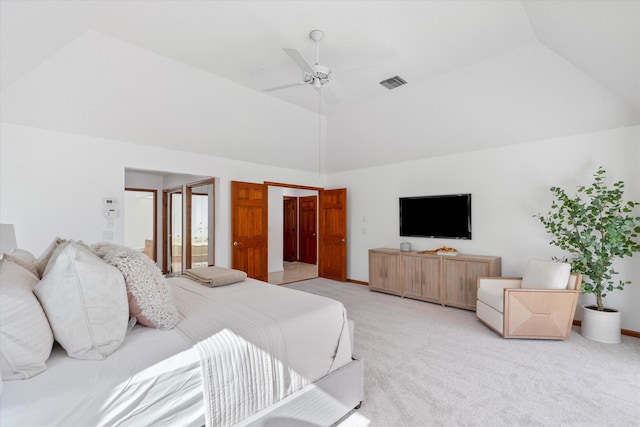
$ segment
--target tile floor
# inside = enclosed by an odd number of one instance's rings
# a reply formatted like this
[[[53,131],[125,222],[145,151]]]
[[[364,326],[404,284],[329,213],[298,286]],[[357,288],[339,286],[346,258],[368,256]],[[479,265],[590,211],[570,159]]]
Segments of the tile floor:
[[[281,272],[269,273],[268,278],[268,282],[274,284],[284,284],[318,277],[317,268],[317,264],[310,264],[298,262],[284,262],[284,271]]]

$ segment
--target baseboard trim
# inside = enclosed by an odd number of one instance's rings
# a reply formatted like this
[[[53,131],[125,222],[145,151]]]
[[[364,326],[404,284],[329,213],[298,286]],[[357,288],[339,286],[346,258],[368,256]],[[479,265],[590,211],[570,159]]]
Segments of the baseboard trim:
[[[361,285],[368,286],[368,284],[367,282],[355,280],[347,278],[346,281],[347,282]]]
[[[632,330],[625,329],[621,329],[621,334],[624,335],[633,337],[638,338],[640,338],[640,332]],[[573,325],[577,326],[581,326],[581,321],[579,320],[573,320]]]

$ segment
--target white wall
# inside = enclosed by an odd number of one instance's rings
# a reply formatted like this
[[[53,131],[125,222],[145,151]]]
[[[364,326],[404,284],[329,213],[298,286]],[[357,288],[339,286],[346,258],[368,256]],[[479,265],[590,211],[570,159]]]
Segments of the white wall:
[[[368,249],[379,247],[399,248],[400,242],[409,240],[415,250],[433,249],[445,245],[455,247],[464,253],[502,256],[502,275],[521,276],[528,258],[549,258],[562,253],[548,243],[550,239],[542,225],[533,215],[548,212],[552,200],[549,188],[555,185],[570,190],[581,184],[589,184],[593,174],[600,165],[604,166],[611,180],[624,180],[626,184],[625,199],[640,201],[640,126],[632,127],[491,149],[335,174],[327,177],[327,187],[344,186],[348,188],[348,278],[368,282]],[[473,239],[469,241],[399,237],[398,197],[442,194],[472,193],[472,225]],[[640,253],[617,264],[620,277],[635,282],[623,292],[617,291],[607,295],[606,304],[622,309],[622,327],[640,332]],[[593,302],[594,296],[581,296],[581,302]]]
[[[283,223],[283,196],[285,188],[274,186],[268,186],[268,193],[268,272],[270,273],[283,271],[283,236],[284,232]]]
[[[102,198],[111,196],[124,201],[125,169],[156,170],[185,174],[216,177],[216,265],[230,266],[230,182],[234,180],[252,182],[285,182],[301,185],[323,187],[316,173],[308,173],[297,170],[272,167],[190,153],[138,145],[109,140],[2,123],[0,127],[0,223],[15,223],[18,244],[38,256],[55,236],[79,240],[91,243],[102,240],[102,233],[106,225],[102,213]],[[124,243],[124,224],[121,216],[114,221],[114,243]]]
[[[398,218],[398,196],[471,192],[473,196],[473,241],[458,241],[414,238],[410,240],[415,249],[435,248],[447,244],[467,253],[497,255],[503,258],[503,275],[521,275],[527,259],[534,257],[548,258],[561,253],[548,244],[549,238],[542,226],[532,215],[548,211],[551,200],[550,186],[557,185],[569,189],[587,182],[600,164],[607,169],[612,180],[624,180],[627,184],[626,199],[640,201],[640,126],[549,140],[330,175],[322,183],[316,174],[227,160],[219,158],[1,123],[0,132],[0,223],[15,223],[18,245],[39,255],[56,235],[91,242],[100,240],[105,226],[102,209],[102,197],[124,198],[124,168],[167,171],[216,177],[220,186],[216,188],[216,265],[230,266],[230,180],[255,182],[272,181],[320,187],[346,187],[348,191],[348,278],[368,282],[367,249],[377,247],[399,247]],[[621,277],[635,282],[623,292],[615,291],[606,298],[607,304],[622,309],[622,328],[640,331],[640,263],[637,255],[616,265]],[[121,218],[114,223],[115,242],[123,242],[123,224]],[[583,296],[582,301],[592,301],[593,296]]]

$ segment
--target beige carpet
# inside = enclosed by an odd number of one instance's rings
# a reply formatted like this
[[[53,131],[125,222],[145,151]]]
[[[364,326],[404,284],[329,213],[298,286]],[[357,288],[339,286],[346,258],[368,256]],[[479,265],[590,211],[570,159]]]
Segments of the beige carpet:
[[[582,337],[576,326],[568,341],[504,340],[478,321],[473,312],[371,292],[365,286],[322,279],[313,279],[286,286],[339,300],[344,304],[350,318],[355,321],[355,351],[365,364],[365,401],[359,410],[342,423],[341,427],[368,426],[640,426],[640,339],[624,336],[621,344],[613,345],[595,343]]]

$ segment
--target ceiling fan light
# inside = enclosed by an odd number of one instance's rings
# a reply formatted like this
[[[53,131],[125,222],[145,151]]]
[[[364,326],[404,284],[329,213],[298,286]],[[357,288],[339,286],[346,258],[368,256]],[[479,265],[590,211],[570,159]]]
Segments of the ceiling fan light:
[[[318,89],[322,87],[322,83],[320,78],[314,78],[313,86]]]

